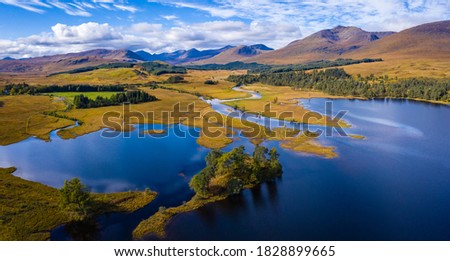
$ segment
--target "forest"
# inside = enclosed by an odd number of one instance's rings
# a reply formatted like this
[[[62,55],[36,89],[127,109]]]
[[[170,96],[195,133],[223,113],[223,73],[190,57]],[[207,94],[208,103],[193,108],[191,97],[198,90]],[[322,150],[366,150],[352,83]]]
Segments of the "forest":
[[[118,93],[113,95],[109,98],[99,96],[94,100],[87,97],[82,94],[75,96],[73,102],[76,107],[80,109],[101,107],[119,105],[123,103],[129,103],[134,104],[146,102],[156,101],[157,99],[156,97],[145,92],[141,91],[128,91],[126,92]]]
[[[119,84],[115,85],[96,85],[78,84],[60,85],[38,86],[33,86],[26,83],[15,83],[11,84],[7,84],[3,90],[3,95],[13,95],[30,94],[30,95],[42,93],[65,92],[119,92],[123,92],[127,88],[132,86],[130,85]]]
[[[188,73],[185,67],[173,66],[169,64],[157,62],[146,62],[138,65],[142,67],[142,69],[149,73],[156,75],[169,74],[184,74]]]
[[[280,72],[266,72],[258,74],[234,75],[229,76],[228,80],[236,83],[239,85],[260,82],[266,84],[277,86],[291,86],[295,89],[324,91],[322,92],[333,95],[354,96],[369,98],[402,98],[423,99],[433,101],[449,101],[450,79],[415,78],[399,79],[390,79],[386,76],[377,78],[371,75],[364,78],[360,76],[354,78],[347,74],[344,69],[335,68],[320,71],[314,70],[311,72],[300,71]]]
[[[247,70],[251,73],[275,72],[284,72],[304,70],[320,69],[323,68],[341,66],[363,63],[369,63],[382,61],[382,59],[367,59],[354,60],[350,59],[338,59],[333,61],[329,60],[314,61],[302,64],[282,65],[273,65],[259,64],[254,62],[250,63],[238,62],[232,62],[225,64],[215,64],[195,65],[191,65],[187,66],[188,69],[199,70]]]

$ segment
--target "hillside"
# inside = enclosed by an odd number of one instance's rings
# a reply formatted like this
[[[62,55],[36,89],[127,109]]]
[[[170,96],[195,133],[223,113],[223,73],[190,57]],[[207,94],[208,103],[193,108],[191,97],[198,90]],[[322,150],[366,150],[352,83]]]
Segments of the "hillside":
[[[136,52],[143,60],[148,61],[159,61],[166,62],[172,64],[192,63],[197,61],[202,60],[208,59],[217,55],[234,47],[229,45],[219,49],[209,49],[200,51],[196,49],[184,50],[179,50],[171,53],[151,54],[147,52],[141,50]]]
[[[377,57],[382,58],[384,62],[373,64],[361,64],[344,67],[346,71],[353,74],[358,74],[367,75],[371,74],[378,75],[388,75],[394,77],[415,77],[419,76],[440,78],[445,77],[450,77],[450,37],[450,21],[442,21],[417,26],[386,37],[380,40],[363,47],[358,50],[345,54],[345,58],[372,57]]]
[[[282,48],[274,51],[265,53],[249,59],[244,59],[247,61],[270,64],[295,64],[318,60],[327,60],[339,58],[341,55],[353,50],[358,49],[369,44],[394,33],[392,32],[368,32],[356,27],[351,27],[337,26],[337,27],[320,31],[309,36],[301,40],[297,40]]]
[[[135,53],[128,50],[116,50],[97,49],[78,53],[72,53],[24,59],[16,60],[0,60],[0,72],[17,73],[21,73],[25,72],[30,73],[51,73],[79,68],[82,67],[90,66],[119,61],[124,62],[132,62],[142,60],[142,58]]]
[[[417,26],[386,37],[376,42],[367,45],[355,51],[346,54],[345,56],[354,58],[363,57],[380,57],[386,60],[397,59],[414,58],[418,59],[423,58],[450,58],[450,21],[441,21]]]
[[[194,63],[189,63],[192,64],[200,65],[203,64],[224,64],[236,61],[241,61],[246,59],[252,57],[265,53],[272,51],[274,50],[262,44],[257,44],[255,45],[249,45],[251,46],[242,45],[228,49],[213,57],[209,59],[201,60]]]

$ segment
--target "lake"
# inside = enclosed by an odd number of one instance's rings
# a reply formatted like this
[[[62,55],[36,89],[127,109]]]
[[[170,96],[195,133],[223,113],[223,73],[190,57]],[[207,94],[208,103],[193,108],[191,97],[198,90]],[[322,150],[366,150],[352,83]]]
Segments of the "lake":
[[[343,119],[353,125],[347,132],[366,136],[366,141],[345,137],[320,137],[319,142],[336,147],[339,157],[334,159],[326,159],[281,149],[278,142],[272,141],[262,144],[268,147],[277,147],[284,172],[282,179],[255,188],[192,212],[176,216],[168,226],[168,240],[450,240],[450,149],[448,142],[448,131],[450,127],[450,107],[403,100],[332,100],[334,111],[343,110],[349,111]],[[189,179],[205,166],[203,158],[210,151],[196,144],[196,135],[178,138],[174,131],[196,131],[183,125],[166,126],[169,136],[162,138],[148,137],[138,138],[140,130],[133,131],[129,138],[106,139],[101,137],[99,131],[71,140],[60,140],[53,132],[51,143],[32,138],[16,144],[0,147],[0,166],[15,166],[19,168],[15,175],[56,187],[61,187],[65,179],[78,177],[96,192],[110,192],[150,188],[160,193],[156,200],[141,210],[128,214],[119,213],[100,216],[96,226],[75,228],[63,226],[52,231],[51,240],[89,239],[98,240],[129,240],[133,229],[139,222],[158,210],[159,206],[175,206],[190,199],[193,193],[188,187]],[[301,100],[304,107],[323,113],[326,99]],[[244,137],[225,149],[244,144],[249,153],[254,147]],[[80,235],[76,230],[87,231]]]

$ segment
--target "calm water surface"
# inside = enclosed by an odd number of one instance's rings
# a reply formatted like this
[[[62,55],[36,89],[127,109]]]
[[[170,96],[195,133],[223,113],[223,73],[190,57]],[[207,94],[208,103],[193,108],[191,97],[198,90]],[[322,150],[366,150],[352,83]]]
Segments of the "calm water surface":
[[[408,101],[388,100],[333,100],[333,110],[348,110],[345,120],[354,126],[347,132],[366,136],[368,140],[359,140],[346,137],[319,137],[321,143],[336,147],[339,157],[331,160],[293,152],[280,148],[278,142],[265,142],[265,146],[278,148],[284,172],[281,179],[244,192],[221,202],[211,204],[199,210],[177,216],[168,227],[168,240],[450,240],[450,151],[448,133],[450,126],[450,107]],[[179,138],[174,132],[194,130],[181,125],[168,126],[168,137],[160,138],[150,137],[138,138],[139,130],[132,132],[129,138],[104,139],[97,132],[71,140],[61,140],[53,133],[51,143],[33,139],[0,148],[0,166],[18,166],[17,176],[59,188],[65,179],[78,177],[96,192],[111,192],[150,188],[159,192],[157,199],[146,207],[132,214],[112,214],[99,217],[97,225],[80,227],[63,226],[52,231],[52,240],[88,239],[107,240],[130,240],[133,228],[143,219],[147,218],[161,206],[175,206],[189,199],[193,194],[188,187],[189,179],[205,166],[203,158],[210,151],[196,144],[195,135]],[[326,99],[313,99],[300,101],[305,107],[323,113]],[[255,148],[244,137],[225,149],[244,144],[249,153]]]

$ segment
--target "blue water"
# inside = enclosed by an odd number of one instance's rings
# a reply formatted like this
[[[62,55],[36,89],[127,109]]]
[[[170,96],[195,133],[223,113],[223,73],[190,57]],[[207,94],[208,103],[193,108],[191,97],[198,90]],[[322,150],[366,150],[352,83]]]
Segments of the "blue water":
[[[357,100],[333,100],[334,111],[343,110],[349,111],[344,119],[353,125],[349,132],[366,136],[368,140],[359,140],[346,137],[320,137],[321,142],[336,147],[340,157],[330,160],[311,156],[307,157],[279,148],[284,174],[281,180],[246,191],[237,196],[176,217],[168,227],[168,240],[450,240],[450,152],[448,132],[450,128],[450,107],[408,101],[388,100],[361,101]],[[324,113],[325,99],[302,100],[304,105],[313,110]],[[277,143],[271,142],[265,145],[278,147]]]
[[[237,196],[176,217],[168,226],[168,239],[175,240],[450,240],[450,149],[448,142],[448,131],[450,127],[450,107],[409,101],[387,100],[333,100],[333,111],[348,110],[345,120],[353,125],[347,132],[366,136],[367,140],[359,140],[348,137],[319,137],[321,143],[336,147],[339,157],[331,160],[297,153],[280,148],[278,142],[270,141],[263,145],[278,148],[284,171],[282,179],[243,192]],[[133,229],[138,223],[158,210],[159,206],[175,206],[189,199],[193,194],[188,185],[189,179],[205,166],[203,159],[209,150],[196,144],[196,135],[179,138],[174,132],[195,130],[181,125],[170,125],[167,137],[151,137],[139,138],[140,130],[134,130],[129,138],[104,139],[99,131],[71,140],[61,140],[53,133],[51,142],[32,139],[0,148],[0,166],[18,166],[16,175],[56,187],[61,187],[65,179],[78,177],[95,192],[111,192],[150,188],[159,192],[157,199],[146,207],[136,212],[128,214],[117,213],[98,217],[97,225],[76,227],[62,226],[52,231],[52,240],[90,239],[95,240],[129,240]],[[323,113],[326,99],[301,100],[303,105],[313,110]],[[249,153],[255,147],[242,137],[227,148],[244,144]]]

